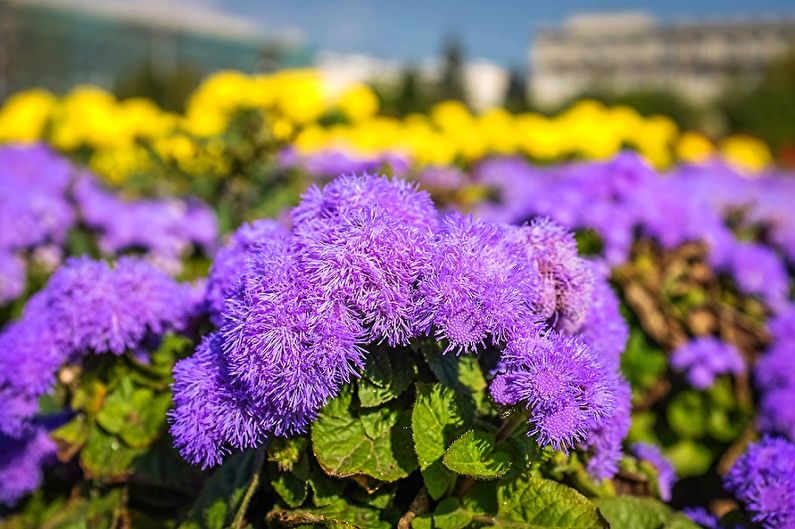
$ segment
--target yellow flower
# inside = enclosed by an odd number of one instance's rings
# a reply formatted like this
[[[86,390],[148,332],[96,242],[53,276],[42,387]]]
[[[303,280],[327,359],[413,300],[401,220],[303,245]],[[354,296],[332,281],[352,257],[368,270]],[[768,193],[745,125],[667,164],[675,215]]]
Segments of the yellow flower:
[[[379,102],[377,97],[373,91],[367,86],[362,84],[357,84],[347,89],[341,96],[337,104],[340,109],[347,117],[353,121],[360,121],[374,116],[379,111]]]
[[[676,154],[679,159],[686,162],[695,163],[700,163],[706,161],[714,155],[715,149],[711,141],[704,135],[700,133],[690,131],[682,134],[679,138],[676,145]]]
[[[732,164],[742,169],[752,172],[760,172],[769,166],[772,162],[772,155],[766,144],[750,136],[744,135],[734,135],[723,140],[720,145],[720,149],[723,156]]]
[[[41,139],[46,125],[55,102],[54,95],[44,90],[34,89],[17,93],[9,98],[0,110],[0,141],[9,142],[31,142]]]

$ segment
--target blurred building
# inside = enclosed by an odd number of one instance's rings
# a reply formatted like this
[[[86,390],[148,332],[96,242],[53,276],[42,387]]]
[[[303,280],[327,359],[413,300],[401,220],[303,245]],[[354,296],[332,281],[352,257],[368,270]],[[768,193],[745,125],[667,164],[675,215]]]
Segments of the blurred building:
[[[198,2],[154,0],[0,0],[0,98],[21,89],[37,86],[60,92],[82,83],[90,83],[111,89],[128,82],[134,76],[167,82],[187,73],[193,78],[199,78],[215,70],[228,68],[251,72],[272,70],[285,65],[307,64],[309,56],[298,35],[290,32],[276,33],[267,31],[250,20],[225,13]]]
[[[531,72],[530,85],[534,101],[541,105],[551,106],[562,102],[588,89],[607,90],[618,92],[637,89],[660,88],[673,90],[695,102],[702,102],[713,98],[724,90],[729,82],[752,82],[759,77],[770,62],[793,50],[795,43],[795,18],[730,19],[660,23],[645,13],[628,12],[624,13],[576,15],[568,19],[561,28],[539,30],[530,52]]]

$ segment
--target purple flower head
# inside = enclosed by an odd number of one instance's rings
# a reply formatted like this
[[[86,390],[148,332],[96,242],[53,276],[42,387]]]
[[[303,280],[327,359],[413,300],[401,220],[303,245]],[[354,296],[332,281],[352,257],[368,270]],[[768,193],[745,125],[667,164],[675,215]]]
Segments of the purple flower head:
[[[420,299],[416,316],[419,327],[426,332],[434,331],[437,338],[448,342],[446,351],[473,352],[490,338],[496,342],[502,342],[519,331],[539,325],[533,309],[538,298],[538,275],[533,263],[527,259],[524,248],[508,236],[508,228],[456,214],[445,217],[435,239],[435,252],[428,260],[419,285]]]
[[[783,439],[766,437],[759,442],[750,445],[745,454],[737,460],[725,478],[724,486],[737,497],[751,516],[752,520],[760,524],[766,529],[783,529],[795,526],[795,445]]]
[[[617,379],[616,384],[616,393],[614,409],[612,415],[601,425],[593,428],[587,439],[581,446],[588,451],[590,456],[586,467],[589,474],[593,479],[600,481],[613,478],[618,471],[619,463],[623,455],[622,444],[629,431],[631,423],[631,390],[629,384],[619,375],[615,375]]]
[[[591,303],[594,280],[590,264],[579,256],[576,241],[570,231],[546,218],[539,218],[526,226],[511,229],[510,236],[523,246],[529,259],[535,263],[540,277],[541,295],[536,307],[540,315],[548,319],[553,319],[554,327],[565,332],[574,333],[584,324]]]
[[[712,514],[706,509],[702,507],[688,507],[683,509],[682,508],[682,513],[686,515],[689,519],[703,528],[708,529],[719,529],[718,518]]]
[[[605,364],[618,369],[621,355],[625,349],[629,334],[629,329],[626,322],[620,312],[618,298],[604,275],[594,271],[594,284],[592,302],[588,309],[584,324],[580,332],[584,342],[590,346],[602,359]]]
[[[187,291],[174,281],[145,262],[132,258],[121,258],[113,269],[106,262],[83,258],[70,258],[50,279],[45,288],[33,297],[26,308],[23,319],[39,319],[48,321],[59,347],[66,351],[65,358],[91,351],[99,353],[108,352],[119,354],[133,347],[150,334],[161,334],[171,329],[180,327],[191,307]]]
[[[699,337],[677,348],[673,353],[671,359],[671,365],[676,371],[685,371],[688,382],[696,389],[705,390],[712,386],[717,376],[731,373],[737,375],[742,374],[745,370],[745,364],[742,356],[735,346],[712,337]]]
[[[0,227],[0,250],[5,251],[31,248],[46,243],[62,243],[74,222],[74,212],[66,197],[66,191],[74,169],[69,162],[40,145],[26,146],[7,146],[0,149]]]
[[[262,435],[262,427],[257,408],[247,395],[231,381],[225,372],[222,355],[220,334],[214,333],[204,338],[193,356],[179,361],[174,368],[174,382],[172,386],[174,407],[169,413],[170,428],[175,445],[186,460],[206,468],[220,464],[232,448],[246,448],[258,446]]]
[[[460,188],[465,182],[466,176],[461,170],[454,167],[446,166],[433,166],[425,169],[418,174],[416,178],[423,186],[436,190],[445,191],[451,191]]]
[[[530,421],[534,428],[530,433],[536,435],[540,446],[550,445],[557,449],[567,450],[576,444],[585,442],[593,429],[603,425],[614,412],[617,394],[617,378],[611,375],[593,352],[579,338],[550,332],[536,333],[510,340],[503,353],[499,370],[490,387],[492,398],[500,404],[507,406],[523,405],[530,411]]]
[[[5,305],[21,296],[24,292],[26,284],[26,270],[24,260],[14,253],[0,250],[0,307]]]
[[[22,437],[17,438],[7,437],[0,433],[0,505],[13,506],[23,497],[37,488],[40,484],[43,477],[43,466],[54,459],[56,445],[49,437],[46,428],[37,425],[28,430]]]
[[[384,340],[391,345],[404,344],[418,333],[413,319],[415,306],[419,303],[417,286],[425,266],[425,261],[432,252],[432,234],[430,230],[415,227],[400,221],[381,208],[364,206],[356,210],[350,210],[325,221],[306,221],[296,228],[296,246],[301,268],[319,288],[324,299],[337,300],[353,310],[363,321],[368,331],[368,341],[380,342]]]
[[[767,303],[775,309],[781,307],[785,302],[789,289],[789,278],[784,264],[775,252],[769,248],[760,244],[745,243],[736,244],[732,252],[728,266],[729,272],[734,278],[740,290],[745,293],[758,295]]]
[[[292,210],[291,216],[295,227],[309,220],[323,221],[337,216],[349,211],[355,211],[364,206],[381,208],[398,221],[417,228],[434,229],[438,223],[436,211],[428,193],[418,190],[415,184],[401,180],[368,174],[358,175],[344,175],[337,178],[321,189],[316,186],[310,187],[302,196],[301,203]]]
[[[632,452],[639,460],[647,462],[653,466],[657,474],[657,484],[660,498],[665,501],[670,501],[671,497],[672,489],[677,479],[676,472],[671,464],[656,445],[644,443],[634,443],[631,448]]]
[[[241,225],[228,242],[216,255],[209,272],[206,297],[211,317],[215,323],[220,323],[220,315],[223,310],[226,297],[233,291],[237,281],[244,272],[250,254],[253,248],[259,245],[268,244],[286,245],[289,233],[280,223],[264,219]]]
[[[761,395],[759,411],[760,428],[764,431],[783,434],[791,439],[795,439],[795,408],[791,404],[795,395],[795,371],[791,368],[795,362],[795,310],[792,305],[788,305],[768,322],[773,343],[755,366],[755,381]]]
[[[224,359],[230,377],[236,381],[265,408],[271,410],[265,417],[261,417],[269,431],[276,435],[288,435],[303,431],[322,406],[337,393],[341,385],[350,381],[364,365],[363,350],[358,348],[365,331],[343,303],[323,298],[323,291],[310,282],[291,254],[276,254],[269,250],[252,255],[250,269],[242,278],[235,293],[227,300],[221,326]]]

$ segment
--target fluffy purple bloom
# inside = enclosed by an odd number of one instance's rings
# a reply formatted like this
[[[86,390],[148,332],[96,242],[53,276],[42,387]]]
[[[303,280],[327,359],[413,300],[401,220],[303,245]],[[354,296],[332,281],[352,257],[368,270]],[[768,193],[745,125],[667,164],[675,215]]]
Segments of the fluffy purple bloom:
[[[661,499],[665,501],[670,501],[673,486],[677,479],[675,470],[671,464],[656,445],[644,443],[635,443],[631,448],[632,452],[639,460],[647,462],[653,466],[657,474],[657,486]]]
[[[795,398],[795,370],[791,369],[795,362],[795,305],[786,305],[768,324],[772,338],[771,345],[755,366],[755,380],[760,393],[759,422],[762,430],[786,435],[791,439],[795,439],[795,408],[791,404]]]
[[[37,425],[18,438],[12,438],[0,434],[0,503],[9,506],[13,506],[23,497],[37,488],[40,484],[43,477],[43,466],[55,458],[56,445],[49,437],[46,428]]]
[[[489,341],[501,342],[523,330],[536,327],[538,318],[534,311],[538,296],[539,277],[534,264],[527,258],[525,250],[515,239],[509,236],[509,228],[456,214],[445,217],[434,241],[434,254],[429,258],[419,286],[420,298],[416,317],[420,329],[435,333],[437,339],[448,341],[447,351],[472,352]]]
[[[76,181],[73,192],[86,224],[98,233],[100,248],[110,256],[133,250],[142,250],[162,268],[171,273],[178,273],[181,266],[180,260],[196,248],[210,255],[216,246],[217,228],[215,216],[207,206],[197,200],[139,200],[127,201],[101,188],[94,178],[86,174]]]
[[[572,232],[546,218],[539,218],[526,226],[510,229],[510,236],[524,247],[528,258],[534,262],[540,278],[540,297],[536,305],[537,312],[546,319],[552,319],[554,328],[570,333],[578,331],[584,322],[592,301],[592,293],[594,280],[590,264],[578,255],[577,245]]]
[[[206,296],[210,315],[214,322],[219,323],[226,297],[233,291],[237,281],[244,272],[250,253],[255,246],[266,244],[286,244],[289,233],[282,225],[274,221],[262,219],[239,227],[231,237],[228,243],[216,254],[209,272]]]
[[[737,375],[742,374],[745,370],[745,364],[742,356],[735,346],[713,337],[699,337],[677,348],[671,356],[671,365],[676,371],[685,371],[688,382],[696,389],[705,390],[712,386],[717,376],[731,373]]]
[[[773,308],[777,308],[783,305],[789,292],[789,279],[786,268],[781,260],[775,252],[769,248],[758,244],[745,243],[736,244],[731,253],[729,262],[727,266],[729,272],[735,280],[739,289],[744,293],[758,295]]]
[[[520,404],[529,410],[532,429],[530,433],[536,436],[539,444],[565,450],[586,441],[593,429],[603,426],[615,410],[618,381],[608,371],[593,352],[577,337],[567,336],[550,331],[545,333],[530,334],[509,341],[502,355],[498,372],[489,388],[492,398],[498,403],[505,406],[515,406]]]
[[[736,496],[750,514],[753,521],[759,523],[766,529],[785,529],[795,526],[795,445],[783,439],[766,437],[759,442],[750,445],[744,455],[737,460],[725,478],[724,486]]]
[[[7,146],[0,149],[0,227],[0,251],[28,249],[46,243],[62,243],[75,220],[74,212],[66,197],[67,188],[74,169],[69,162],[40,145],[25,146]]]
[[[604,275],[594,271],[594,285],[591,304],[588,309],[584,324],[580,332],[583,341],[591,347],[602,359],[605,364],[618,369],[621,355],[625,349],[629,334],[629,327],[620,312],[620,306],[618,298]]]
[[[703,528],[708,529],[718,529],[718,518],[712,514],[706,509],[702,507],[689,507],[682,509],[682,513],[686,515],[689,519]]]
[[[221,327],[223,338],[223,352],[229,375],[234,379],[268,411],[262,419],[269,431],[278,436],[301,432],[325,403],[337,393],[341,385],[350,381],[364,365],[364,351],[358,346],[364,334],[361,324],[344,304],[324,298],[324,291],[311,283],[290,254],[277,255],[269,249],[253,256],[249,271],[244,274],[235,293],[227,300]]]
[[[216,333],[204,338],[193,356],[179,361],[174,368],[174,381],[172,388],[174,399],[174,407],[169,413],[169,422],[175,445],[186,460],[206,468],[220,464],[225,456],[234,448],[242,449],[257,446],[260,441],[263,431],[257,408],[247,396],[226,374],[221,351],[221,335]]]
[[[619,463],[623,455],[622,444],[629,431],[631,423],[631,389],[628,383],[616,374],[615,403],[613,413],[600,425],[592,429],[586,441],[582,444],[582,448],[587,450],[589,457],[586,468],[590,476],[595,480],[600,481],[613,478],[618,471]]]
[[[173,280],[144,261],[133,258],[120,258],[113,268],[105,262],[84,258],[70,258],[50,279],[45,288],[33,297],[26,308],[23,320],[48,320],[59,346],[66,352],[65,357],[90,351],[122,354],[126,349],[134,347],[150,334],[158,335],[182,325],[190,307],[187,291]]]
[[[432,252],[432,231],[403,222],[379,207],[363,207],[356,210],[350,210],[324,221],[306,221],[296,228],[296,247],[301,269],[321,291],[324,298],[339,301],[354,311],[363,321],[368,331],[368,341],[379,342],[384,340],[391,345],[404,344],[418,332],[413,319],[415,307],[419,302],[418,284],[425,268],[425,261]]]
[[[21,296],[25,291],[27,277],[24,260],[20,257],[12,252],[0,250],[0,306],[5,305]]]
[[[316,220],[323,221],[351,211],[355,211],[364,206],[380,208],[397,220],[406,224],[417,228],[434,229],[438,223],[437,213],[428,194],[419,190],[415,185],[402,180],[391,180],[386,177],[367,174],[340,176],[321,189],[316,186],[310,187],[302,196],[300,204],[292,210],[291,217],[296,228],[305,221]]]

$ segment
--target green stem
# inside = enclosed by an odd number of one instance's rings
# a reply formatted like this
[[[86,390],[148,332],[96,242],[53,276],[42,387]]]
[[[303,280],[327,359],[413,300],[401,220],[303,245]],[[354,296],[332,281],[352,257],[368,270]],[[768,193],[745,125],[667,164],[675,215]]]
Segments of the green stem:
[[[233,520],[230,527],[233,529],[242,529],[244,526],[245,518],[245,514],[252,499],[254,494],[258,488],[260,483],[260,476],[265,457],[265,451],[261,446],[257,452],[255,467],[256,469],[254,474],[252,477]]]

